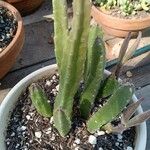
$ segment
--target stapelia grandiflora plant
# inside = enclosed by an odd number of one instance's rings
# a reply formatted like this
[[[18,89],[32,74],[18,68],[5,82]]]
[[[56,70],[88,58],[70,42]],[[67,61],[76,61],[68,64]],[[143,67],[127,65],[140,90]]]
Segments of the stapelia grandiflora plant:
[[[142,122],[149,118],[150,112],[145,112],[144,114],[135,116],[136,117],[131,118],[136,109],[139,105],[141,101],[135,103],[130,105],[126,108],[127,105],[131,99],[134,91],[132,85],[125,83],[127,84],[118,83],[118,79],[119,71],[123,63],[125,63],[132,54],[135,49],[136,49],[141,37],[141,33],[140,32],[136,41],[132,46],[129,53],[128,51],[124,57],[126,51],[128,43],[130,39],[130,35],[127,37],[122,46],[118,64],[115,72],[111,75],[105,79],[104,77],[105,59],[105,51],[104,44],[101,38],[102,34],[97,26],[90,26],[90,15],[91,5],[89,0],[73,0],[73,17],[71,25],[71,28],[68,28],[67,8],[66,0],[53,0],[54,25],[55,37],[55,52],[57,61],[59,77],[59,91],[55,99],[54,108],[49,106],[47,97],[41,87],[34,83],[29,87],[30,95],[32,102],[36,109],[42,116],[47,117],[52,117],[53,115],[55,128],[56,128],[62,137],[66,136],[69,132],[72,126],[72,120],[74,97],[79,89],[81,81],[85,84],[80,96],[79,105],[81,116],[86,122],[87,126],[87,130],[92,133],[102,128],[106,129],[111,132],[116,131],[120,132],[131,126],[137,125]],[[93,107],[95,102],[101,100],[99,99],[103,97],[107,97],[107,102],[95,112],[92,112]],[[111,122],[122,114],[121,124],[115,127],[111,125]]]

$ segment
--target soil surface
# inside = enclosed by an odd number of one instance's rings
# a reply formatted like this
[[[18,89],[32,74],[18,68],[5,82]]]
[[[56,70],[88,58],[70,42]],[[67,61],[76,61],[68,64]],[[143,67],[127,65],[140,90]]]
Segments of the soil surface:
[[[108,134],[104,131],[98,131],[93,135],[89,133],[86,129],[85,121],[80,118],[80,114],[78,110],[77,104],[79,99],[78,94],[75,97],[76,103],[73,105],[75,106],[73,120],[72,128],[69,134],[64,138],[62,138],[54,127],[53,121],[53,117],[49,118],[44,118],[39,115],[36,111],[31,102],[29,95],[28,88],[20,97],[12,114],[10,120],[7,130],[6,137],[6,144],[7,150],[132,150],[134,146],[135,130],[134,128],[129,129],[122,134]],[[59,83],[59,78],[56,74],[48,78],[39,80],[37,84],[43,88],[47,95],[49,100],[48,101],[50,105],[54,105],[54,100],[58,92],[59,88],[58,81]]]
[[[124,15],[120,9],[121,8],[116,7],[109,9],[105,9],[102,7],[98,7],[97,5],[97,9],[98,8],[103,12],[106,14],[116,17],[124,19],[142,19],[148,17],[150,17],[150,12],[147,12],[143,10],[139,11],[135,11],[135,14]]]
[[[12,13],[7,9],[3,7],[0,7],[0,54],[3,51],[12,40],[15,34],[16,34],[17,26],[17,22]]]
[[[136,11],[136,14],[134,14],[126,15],[126,16],[122,14],[122,13],[119,9],[115,8],[113,9],[112,9],[108,11],[104,10],[106,11],[102,10],[102,11],[106,13],[115,17],[121,18],[124,19],[142,19],[148,17],[150,17],[150,13],[148,12],[143,11],[145,10],[140,11]]]

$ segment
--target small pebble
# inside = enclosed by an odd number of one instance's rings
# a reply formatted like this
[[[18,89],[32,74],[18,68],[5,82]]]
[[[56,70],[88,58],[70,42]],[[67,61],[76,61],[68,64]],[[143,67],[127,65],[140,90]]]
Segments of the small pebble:
[[[102,107],[101,103],[100,105],[99,103],[99,107]]]
[[[57,91],[59,91],[59,85],[57,85],[56,88]]]
[[[73,143],[73,147],[74,147],[78,144]]]
[[[51,83],[48,79],[45,84],[47,86],[51,86]]]
[[[127,150],[133,150],[133,148],[129,146],[128,145]]]
[[[34,140],[30,140],[29,143],[32,143],[33,141]]]
[[[47,128],[45,133],[47,134],[50,134],[52,130],[52,128],[50,126],[48,129]]]
[[[119,146],[119,142],[116,142],[115,145],[118,146]]]
[[[104,131],[108,134],[110,133],[108,130]]]
[[[55,91],[53,93],[55,97],[57,94],[57,92]]]
[[[42,132],[41,131],[37,131],[36,133],[35,131],[35,135],[37,138],[41,138],[42,134]]]
[[[18,144],[14,147],[17,148],[21,145],[19,144]]]
[[[97,144],[97,138],[95,136],[91,135],[90,134],[88,141],[89,143],[93,145]]]
[[[103,150],[102,146],[101,148],[100,146],[99,150]]]
[[[12,137],[15,136],[15,132],[14,131],[11,135]]]
[[[55,92],[56,90],[57,89],[52,89],[52,92]]]
[[[74,142],[74,143],[79,144],[80,144],[80,139],[76,139]]]
[[[75,147],[75,149],[73,150],[79,150],[80,148],[79,147]]]
[[[130,78],[131,76],[132,78],[132,73],[129,71],[127,71],[126,74],[126,76]]]
[[[56,76],[59,76],[58,72],[57,74],[56,72]]]
[[[22,126],[20,129],[20,130],[24,131],[28,128],[26,126]]]
[[[52,127],[50,127],[45,130],[47,131],[51,131],[52,129]]]
[[[55,75],[51,78],[54,80],[56,80],[56,75]]]
[[[123,138],[121,134],[118,134],[118,137],[117,135],[118,139],[122,139]]]
[[[29,113],[31,117],[32,116],[35,114],[32,112]]]
[[[51,125],[52,124],[54,120],[53,117],[53,115],[50,120]]]
[[[30,120],[31,116],[30,118],[30,115],[26,115],[26,119],[29,120]]]
[[[97,134],[98,136],[105,135],[105,132],[103,131],[97,131]]]
[[[27,143],[26,142],[26,146],[29,146],[31,144]]]
[[[55,140],[55,135],[53,134],[50,140],[53,141]]]

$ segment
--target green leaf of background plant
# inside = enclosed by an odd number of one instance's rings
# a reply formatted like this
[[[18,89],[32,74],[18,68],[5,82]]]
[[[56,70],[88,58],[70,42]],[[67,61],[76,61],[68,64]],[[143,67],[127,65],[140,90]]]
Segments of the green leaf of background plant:
[[[116,118],[121,112],[124,108],[129,102],[131,99],[133,94],[133,90],[131,86],[127,86],[123,85],[125,86],[121,86],[117,89],[116,89],[112,95],[108,100],[105,105],[101,108],[91,116],[87,123],[87,128],[89,132],[93,133],[103,126],[104,125],[109,122],[110,122]]]

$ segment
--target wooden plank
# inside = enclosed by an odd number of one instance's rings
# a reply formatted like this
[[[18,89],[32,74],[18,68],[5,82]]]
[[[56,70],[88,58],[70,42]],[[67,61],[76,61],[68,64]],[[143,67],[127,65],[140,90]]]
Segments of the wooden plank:
[[[145,66],[134,69],[131,71],[133,76],[131,77],[133,78],[131,78],[133,82],[137,88],[139,87],[143,87],[147,85],[150,85],[150,64],[146,65]]]
[[[149,109],[150,109],[150,85],[148,85],[136,91],[136,95],[138,98],[143,97],[144,98],[144,102],[143,100],[142,105],[144,109],[144,111],[145,111]]]
[[[18,58],[16,63],[13,68],[12,71],[25,67],[35,64],[41,61],[47,60],[53,58],[54,58],[54,45],[49,43],[50,38],[53,33],[53,23],[45,21],[43,21],[35,23],[25,26],[25,42],[22,50]]]
[[[145,65],[141,67],[140,67],[130,70],[132,76],[130,77],[129,77],[125,74],[128,72],[123,72],[123,75],[122,73],[121,78],[128,78],[130,82],[131,82],[135,85],[135,89],[136,87],[137,89],[145,86],[150,85],[150,63],[146,65]]]
[[[52,1],[48,0],[45,0],[41,7],[35,12],[33,14],[23,17],[24,25],[33,24],[31,23],[39,22],[46,19],[43,18],[43,16],[48,15],[52,13]]]
[[[131,68],[129,67],[128,71],[130,72],[131,76],[132,77],[127,76],[127,71],[123,70],[120,75],[121,80],[122,79],[126,79],[125,78],[130,82],[134,84],[136,89],[149,85],[150,85],[150,62],[149,64],[134,68],[133,70],[131,66]],[[116,66],[109,68],[107,68],[107,69],[112,72],[114,71],[115,67]]]

